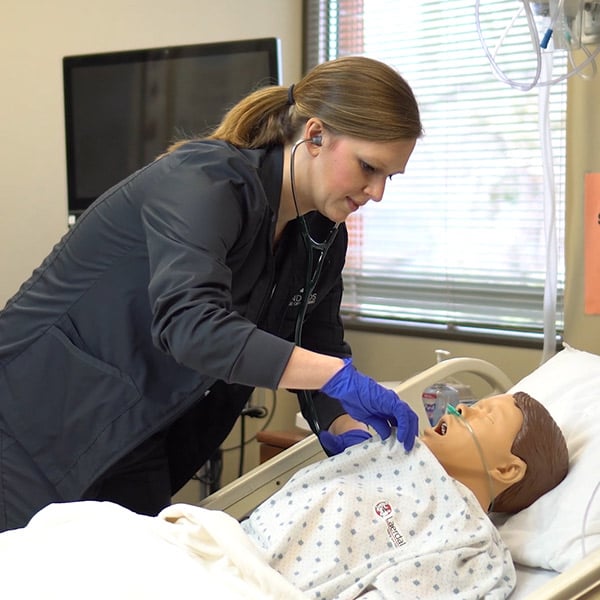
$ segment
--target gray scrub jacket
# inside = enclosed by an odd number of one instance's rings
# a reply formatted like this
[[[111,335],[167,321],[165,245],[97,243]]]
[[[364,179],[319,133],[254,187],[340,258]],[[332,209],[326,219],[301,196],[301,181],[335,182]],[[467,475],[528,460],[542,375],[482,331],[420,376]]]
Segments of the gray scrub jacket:
[[[282,182],[282,147],[243,151],[219,140],[191,142],[148,165],[107,191],[83,214],[0,313],[0,421],[9,435],[15,438],[65,500],[78,499],[100,474],[152,434],[165,429],[201,399],[217,380],[249,393],[253,386],[276,388],[292,351],[294,323],[305,280],[306,255],[297,221],[291,221],[275,251],[272,244]],[[341,275],[347,244],[347,231],[341,226],[311,301],[302,345],[326,354],[349,356],[338,311],[342,293]],[[314,239],[324,239],[333,223],[315,212],[306,216]],[[325,425],[342,411],[338,402],[321,395],[317,400]],[[207,423],[200,435],[210,435],[211,423]]]

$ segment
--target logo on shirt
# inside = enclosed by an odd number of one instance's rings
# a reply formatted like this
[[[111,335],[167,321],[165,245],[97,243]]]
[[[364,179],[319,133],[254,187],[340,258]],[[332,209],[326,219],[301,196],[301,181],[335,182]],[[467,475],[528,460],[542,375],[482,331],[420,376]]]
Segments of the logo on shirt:
[[[302,288],[297,293],[293,295],[288,305],[294,307],[300,306],[303,300],[304,288]],[[317,294],[313,292],[309,295],[308,300],[308,304],[315,304],[317,298]]]
[[[374,509],[376,515],[384,521],[386,526],[386,532],[392,544],[396,547],[400,547],[406,544],[406,540],[397,527],[393,518],[393,510],[391,504],[386,501],[381,501],[375,504]]]

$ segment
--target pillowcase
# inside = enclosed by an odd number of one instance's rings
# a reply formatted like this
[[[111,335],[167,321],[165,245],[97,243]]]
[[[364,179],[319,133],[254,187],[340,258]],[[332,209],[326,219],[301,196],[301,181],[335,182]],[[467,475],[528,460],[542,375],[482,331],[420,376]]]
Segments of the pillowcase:
[[[525,509],[497,523],[499,532],[509,548],[515,562],[528,566],[563,571],[583,558],[582,533],[585,519],[585,554],[600,546],[600,490],[591,501],[600,479],[600,356],[575,349],[565,344],[563,349],[511,388],[510,392],[525,391],[545,406],[563,431],[569,451],[569,472],[563,482]]]

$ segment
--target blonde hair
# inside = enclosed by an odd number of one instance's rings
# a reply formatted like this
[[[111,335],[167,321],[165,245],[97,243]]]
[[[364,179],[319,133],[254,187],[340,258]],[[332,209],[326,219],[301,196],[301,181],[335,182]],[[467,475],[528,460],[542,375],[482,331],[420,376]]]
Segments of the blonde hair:
[[[320,118],[327,129],[334,133],[375,141],[415,140],[423,134],[417,102],[409,85],[392,67],[374,59],[358,56],[348,56],[321,63],[308,72],[300,81],[289,89],[282,86],[270,86],[252,92],[229,110],[215,130],[204,139],[223,140],[241,148],[256,148],[276,144],[284,144],[293,140],[305,122],[312,117]],[[174,147],[186,142],[181,140]]]

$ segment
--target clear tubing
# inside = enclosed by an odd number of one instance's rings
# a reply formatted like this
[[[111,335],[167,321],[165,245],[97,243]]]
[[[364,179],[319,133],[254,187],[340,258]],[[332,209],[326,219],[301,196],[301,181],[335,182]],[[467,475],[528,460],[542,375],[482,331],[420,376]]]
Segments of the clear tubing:
[[[540,48],[546,49],[555,29],[556,23],[561,13],[564,4],[564,0],[559,0],[555,10],[554,16],[552,17],[549,25],[540,43]]]
[[[502,36],[501,43],[524,8],[528,24],[532,45],[537,56],[536,67],[536,71],[532,82],[525,84],[517,82],[506,76],[495,60],[495,55],[499,47],[498,45],[493,57],[484,38],[481,27],[480,12],[480,0],[476,0],[475,4],[476,28],[482,47],[489,61],[492,68],[499,80],[513,87],[522,91],[528,91],[534,88],[538,84],[541,72],[541,51],[539,43],[539,38],[532,11],[530,6],[528,0],[523,0],[523,7],[520,7],[518,14],[514,17]]]
[[[595,75],[597,71],[597,66],[595,62],[596,57],[600,54],[600,43],[593,53],[592,53],[586,48],[582,46],[582,50],[587,56],[587,58],[577,66],[574,70],[570,71],[559,77],[549,81],[543,82],[539,82],[537,86],[551,86],[564,80],[567,79],[576,74],[584,79],[588,79]],[[583,74],[582,70],[590,64],[593,72],[592,76]],[[574,64],[574,60],[571,52],[568,52],[569,60],[571,64]]]
[[[595,59],[600,52],[600,45],[591,53],[583,44],[581,48],[587,58],[562,76],[552,80],[553,63],[551,51],[545,51],[550,41],[557,22],[563,12],[564,0],[558,0],[548,26],[544,40],[540,43],[533,13],[529,0],[522,0],[518,10],[502,34],[493,54],[489,50],[481,29],[480,0],[475,0],[476,28],[483,49],[497,77],[512,87],[524,91],[528,91],[535,87],[539,87],[539,133],[542,152],[544,225],[546,258],[546,267],[543,304],[544,338],[541,364],[555,354],[556,336],[558,249],[555,203],[552,140],[549,111],[549,87],[575,74],[587,78],[591,78],[582,71],[590,64],[592,69],[592,76],[596,76],[597,68]],[[533,79],[528,85],[511,80],[500,68],[496,61],[496,54],[520,15],[525,11],[530,35],[536,57],[536,71]],[[569,63],[573,67],[575,63],[571,49],[567,48]],[[584,1],[579,1],[579,12],[583,11]]]
[[[575,75],[588,79],[596,75],[597,69],[595,59],[600,53],[600,43],[593,53],[582,44],[581,48],[587,58],[576,66],[570,47],[566,49],[572,69],[560,77],[552,79],[550,73],[546,79],[541,80],[542,64],[542,43],[544,51],[551,38],[552,32],[564,4],[564,0],[559,0],[556,11],[551,20],[546,32],[545,40],[540,41],[532,9],[529,0],[521,0],[521,5],[497,43],[493,53],[490,50],[484,38],[481,26],[480,9],[481,0],[475,0],[475,19],[476,29],[480,42],[494,72],[499,80],[516,89],[527,92],[537,86],[551,86]],[[533,50],[536,56],[536,70],[531,82],[523,83],[513,80],[504,73],[496,61],[496,56],[499,49],[512,28],[518,17],[524,12],[526,17]],[[582,73],[584,69],[591,65],[592,76]],[[584,0],[579,1],[579,13],[583,12]]]
[[[453,405],[447,404],[447,413],[455,417],[470,433],[480,457],[484,471],[487,477],[490,499],[490,503],[487,512],[493,512],[495,497],[492,480],[489,468],[485,459],[482,447],[470,424],[464,419],[460,411],[458,411]]]
[[[589,500],[583,517],[582,524],[581,538],[582,552],[582,558],[587,555],[587,551],[585,545],[585,538],[587,521],[594,497],[596,493],[600,487],[600,481],[598,481]]]
[[[543,171],[543,194],[545,249],[546,261],[543,306],[544,336],[541,364],[543,363],[555,354],[556,343],[557,281],[558,257],[558,243],[556,227],[555,194],[552,143],[552,134],[549,111],[550,99],[550,87],[541,87],[538,91],[538,99],[539,115],[538,119]],[[552,73],[552,53],[542,53],[542,73],[547,74]]]
[[[568,54],[569,63],[574,70],[579,69],[581,78],[587,80],[593,79],[597,73],[597,66],[595,60],[594,60],[600,51],[600,44],[593,54],[587,47],[582,45],[581,50],[588,58],[584,62],[576,66],[573,55],[570,51]],[[589,75],[583,73],[581,70],[591,62],[592,73]]]
[[[522,15],[523,11],[523,6],[521,6],[518,11],[516,11],[511,20],[500,37],[494,49],[492,56],[495,60],[497,54],[505,40],[518,18]],[[481,31],[478,27],[479,38],[482,39]]]

